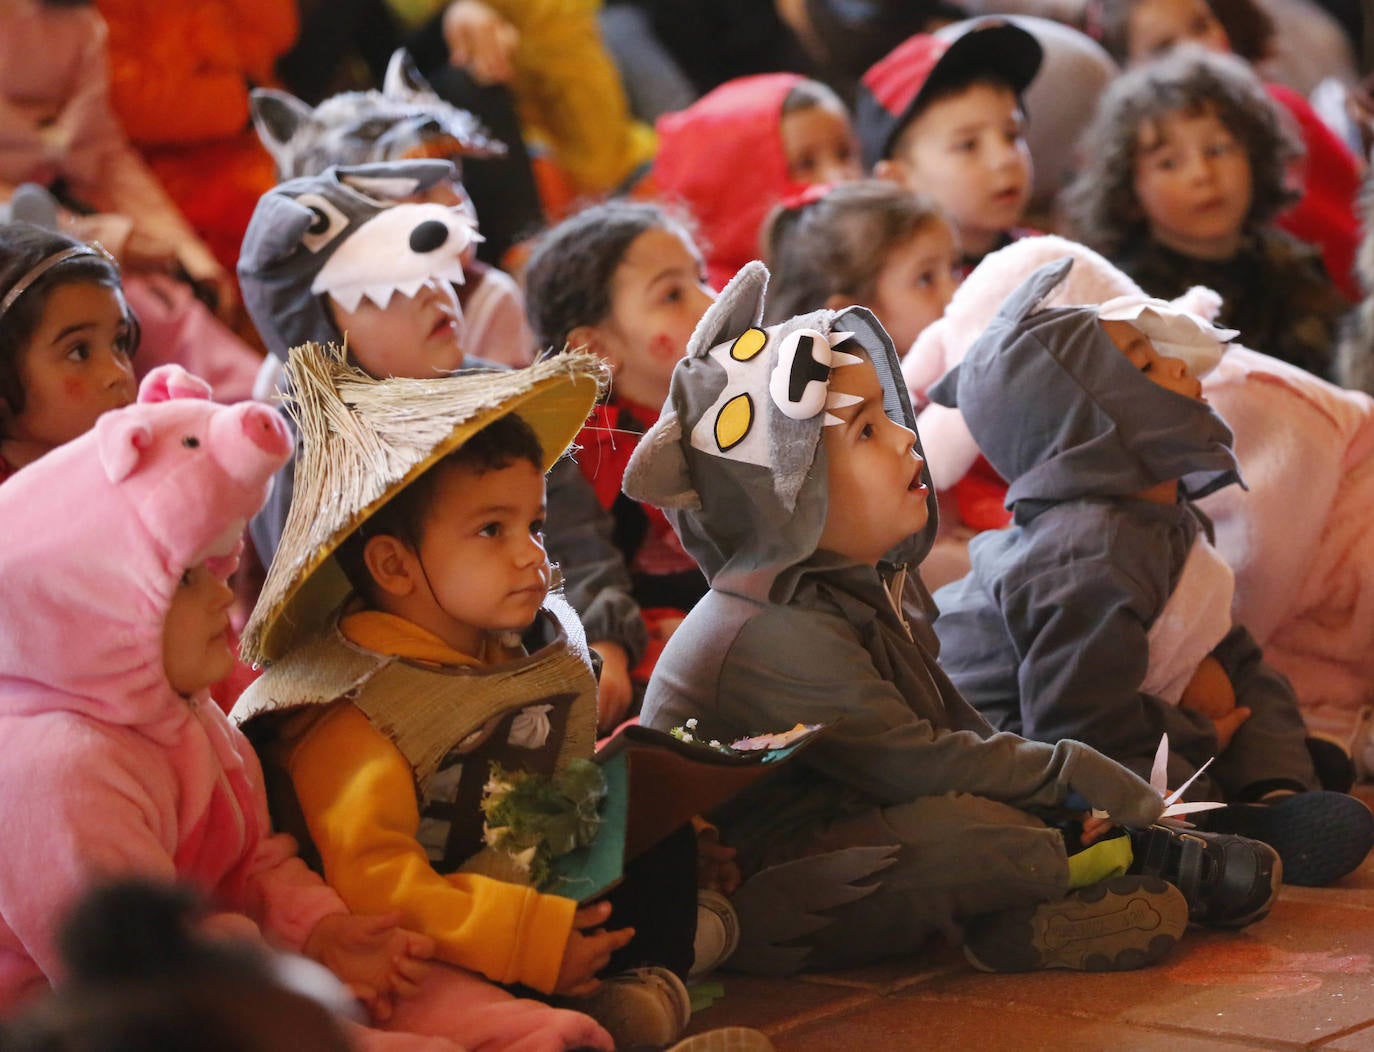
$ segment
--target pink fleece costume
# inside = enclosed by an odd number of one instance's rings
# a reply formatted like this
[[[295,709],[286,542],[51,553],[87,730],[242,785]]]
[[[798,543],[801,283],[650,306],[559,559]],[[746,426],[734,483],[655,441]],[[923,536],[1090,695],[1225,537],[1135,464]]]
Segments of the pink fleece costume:
[[[761,257],[759,238],[763,221],[774,204],[805,189],[806,183],[790,179],[781,136],[782,105],[790,92],[806,78],[792,73],[770,73],[737,78],[722,84],[684,110],[663,116],[656,124],[660,144],[652,168],[657,195],[665,204],[685,206],[699,225],[697,241],[706,255],[708,281],[720,290],[745,263]]]
[[[180,261],[191,276],[204,279],[223,270],[133,147],[110,108],[106,25],[94,6],[46,6],[32,0],[0,1],[0,200],[8,200],[19,183],[32,182],[46,186],[61,178],[71,195],[98,211],[94,216],[63,215],[63,231],[83,239],[98,239],[118,258],[134,228],[175,246]],[[161,274],[126,273],[122,282],[143,329],[142,348],[134,363],[140,376],[163,362],[177,362],[211,382],[221,402],[249,398],[260,356],[218,321],[192,294],[188,285]]]
[[[1231,343],[1217,368],[1202,379],[1205,396],[1235,433],[1235,448],[1249,492],[1234,486],[1199,501],[1216,526],[1216,548],[1237,575],[1233,619],[1247,626],[1264,650],[1266,660],[1291,679],[1309,729],[1347,737],[1353,729],[1360,709],[1374,701],[1374,551],[1366,535],[1374,504],[1374,398],[1333,385],[1262,353]],[[924,402],[924,391],[962,356],[1007,294],[1041,264],[1068,254],[1076,259],[1067,281],[1052,295],[1047,305],[1096,303],[1141,291],[1129,278],[1093,250],[1056,236],[1025,239],[989,256],[957,290],[943,317],[923,331],[901,366],[914,400]],[[929,404],[917,418],[936,488],[948,487],[965,473],[980,453],[958,410]],[[1212,291],[1196,287],[1175,302],[1204,316],[1214,317],[1221,303]]]

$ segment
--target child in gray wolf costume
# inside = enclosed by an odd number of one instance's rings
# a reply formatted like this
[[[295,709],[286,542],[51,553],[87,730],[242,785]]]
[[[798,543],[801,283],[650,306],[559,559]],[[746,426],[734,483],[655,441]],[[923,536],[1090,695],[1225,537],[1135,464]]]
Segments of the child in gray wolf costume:
[[[1194,785],[1195,794],[1239,803],[1198,817],[1201,827],[1258,838],[1277,849],[1289,884],[1324,885],[1358,867],[1374,842],[1374,814],[1353,796],[1319,790],[1296,697],[1286,679],[1267,665],[1251,633],[1230,618],[1233,575],[1210,545],[1211,524],[1191,501],[1241,480],[1228,427],[1198,394],[1197,366],[1184,373],[1184,349],[1170,353],[1163,328],[1151,343],[1155,356],[1133,363],[1103,327],[1097,306],[1038,308],[1073,266],[1071,256],[1041,266],[1012,293],[962,362],[930,389],[932,400],[959,408],[983,454],[1010,484],[1011,529],[983,533],[970,545],[971,573],[936,593],[942,665],[960,691],[995,727],[1047,743],[1078,738],[1138,772],[1149,772],[1162,733],[1169,735],[1169,785],[1180,785],[1215,755],[1216,761]],[[1172,369],[1178,391],[1151,380],[1148,368],[1167,383]],[[1178,480],[1156,501],[1150,491]]]
[[[741,920],[741,943],[729,967],[765,974],[851,966],[918,950],[933,931],[964,936],[966,953],[977,967],[1001,971],[1051,967],[1122,969],[1149,964],[1171,949],[1186,924],[1188,906],[1174,887],[1155,876],[1120,876],[1132,858],[1129,837],[1106,838],[1071,856],[1065,835],[1028,810],[1061,806],[1072,793],[1126,824],[1147,827],[1161,815],[1161,796],[1139,777],[1079,742],[1046,745],[995,732],[963,699],[936,664],[928,596],[915,571],[936,533],[936,507],[891,340],[868,310],[810,313],[761,330],[766,268],[751,262],[705,314],[675,372],[664,414],[636,448],[623,482],[626,495],[661,506],[712,587],[673,635],[648,686],[642,721],[661,730],[687,724],[696,738],[727,740],[798,722],[829,728],[785,770],[713,814],[747,878],[732,900]],[[858,431],[859,418],[891,462],[889,503],[901,507],[902,523],[878,525],[876,543],[893,545],[883,559],[868,561],[818,547],[832,517],[826,427]],[[1052,929],[1073,933],[1052,946],[1043,933]],[[849,394],[860,379],[872,389],[862,399]],[[1115,851],[1114,864],[1093,865]]]

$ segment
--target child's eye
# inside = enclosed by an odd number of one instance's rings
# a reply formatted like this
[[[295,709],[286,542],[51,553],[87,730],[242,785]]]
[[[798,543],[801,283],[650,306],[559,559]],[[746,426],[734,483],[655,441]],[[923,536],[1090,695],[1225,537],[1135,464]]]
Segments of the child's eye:
[[[676,303],[681,301],[684,295],[684,291],[681,286],[673,285],[663,294],[662,301],[665,303]]]
[[[532,537],[543,540],[545,525],[545,520],[541,519],[537,519],[530,523],[530,533]]]
[[[90,357],[90,345],[83,341],[75,344],[66,352],[65,358],[70,361],[77,362],[82,362],[87,361]]]
[[[914,283],[914,287],[921,289],[925,289],[931,287],[935,281],[935,276],[933,271],[926,270],[918,274]]]
[[[956,141],[953,148],[957,152],[972,152],[976,149],[977,143],[976,139],[969,138]]]
[[[496,522],[490,522],[480,527],[477,535],[488,538],[496,538],[500,536],[502,531],[501,523]]]
[[[1235,144],[1228,141],[1222,141],[1209,144],[1204,151],[1207,156],[1212,157],[1219,157],[1228,155],[1234,150]]]

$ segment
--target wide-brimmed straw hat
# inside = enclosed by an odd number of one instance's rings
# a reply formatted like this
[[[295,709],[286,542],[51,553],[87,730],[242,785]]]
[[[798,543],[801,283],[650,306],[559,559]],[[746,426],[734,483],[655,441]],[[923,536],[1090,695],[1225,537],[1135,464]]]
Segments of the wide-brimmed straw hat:
[[[288,406],[300,429],[302,444],[296,465],[294,494],[282,538],[241,642],[243,657],[257,664],[278,659],[304,637],[320,629],[351,589],[333,554],[342,541],[409,484],[495,419],[516,412],[538,435],[547,471],[571,444],[605,384],[609,372],[600,357],[586,352],[567,352],[520,370],[471,372],[433,379],[372,378],[347,363],[345,348],[308,344],[291,349],[286,370],[291,399]]]

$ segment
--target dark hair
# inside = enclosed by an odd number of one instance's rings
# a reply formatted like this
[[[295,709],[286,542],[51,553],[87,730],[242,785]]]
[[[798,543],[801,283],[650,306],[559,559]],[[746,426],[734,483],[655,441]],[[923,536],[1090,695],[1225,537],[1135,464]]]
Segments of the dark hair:
[[[1017,92],[1015,84],[1008,78],[1002,77],[991,71],[980,69],[976,73],[951,79],[941,78],[935,83],[928,84],[922,92],[919,104],[906,117],[887,154],[886,158],[899,158],[909,150],[913,129],[919,117],[929,111],[934,104],[963,94],[975,86],[985,86],[1011,93],[1023,118],[1029,119],[1023,96]]]
[[[862,302],[870,300],[889,253],[919,231],[937,222],[948,222],[942,210],[931,200],[887,180],[863,180],[840,185],[801,206],[777,206],[764,226],[770,275],[766,324],[824,307],[829,296],[843,294]]]
[[[1275,26],[1273,20],[1255,0],[1206,0],[1208,6],[1225,31],[1234,53],[1251,62],[1263,61],[1271,56]],[[1119,64],[1126,65],[1130,47],[1130,14],[1140,0],[1091,0],[1089,9],[1092,33]]]
[[[525,272],[526,311],[538,345],[556,352],[563,350],[573,329],[597,324],[603,322],[612,311],[611,281],[633,242],[646,231],[659,228],[680,232],[688,243],[692,241],[690,224],[682,217],[652,203],[610,201],[586,209],[566,219],[540,237],[532,253]]]
[[[1243,227],[1248,234],[1264,224],[1293,199],[1285,184],[1286,165],[1301,149],[1281,124],[1277,109],[1252,71],[1238,57],[1210,53],[1195,46],[1184,46],[1156,60],[1126,72],[1109,86],[1079,144],[1082,167],[1063,195],[1063,206],[1076,238],[1110,257],[1134,241],[1148,236],[1149,224],[1135,193],[1135,170],[1140,128],[1180,112],[1192,114],[1213,113],[1244,148],[1251,167],[1252,202]]]
[[[461,446],[430,467],[405,487],[348,536],[336,549],[335,558],[355,591],[369,602],[375,597],[374,583],[364,558],[365,545],[374,537],[383,535],[396,537],[412,548],[417,548],[422,539],[426,521],[431,511],[441,472],[462,469],[480,475],[507,467],[514,462],[527,461],[544,473],[544,452],[538,436],[530,425],[514,412],[498,418],[475,433]]]
[[[96,888],[82,899],[63,924],[57,943],[69,977],[53,993],[4,1026],[0,1046],[7,1052],[138,1052],[149,1048],[173,1052],[289,1052],[293,1047],[343,1052],[350,1047],[340,1027],[323,1004],[283,986],[256,945],[200,935],[195,926],[204,913],[201,897],[184,887],[128,879]]]
[[[116,289],[121,289],[119,269],[105,254],[79,255],[55,265],[25,288],[0,319],[0,396],[11,415],[22,413],[25,402],[25,393],[19,378],[19,360],[42,320],[45,307],[52,292],[66,285],[78,283],[96,283]],[[80,241],[26,222],[0,223],[0,301],[4,298],[32,268],[59,252],[82,245]],[[141,335],[137,320],[130,310],[128,315],[131,327],[130,355],[136,350]]]

